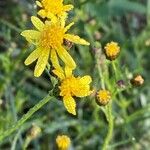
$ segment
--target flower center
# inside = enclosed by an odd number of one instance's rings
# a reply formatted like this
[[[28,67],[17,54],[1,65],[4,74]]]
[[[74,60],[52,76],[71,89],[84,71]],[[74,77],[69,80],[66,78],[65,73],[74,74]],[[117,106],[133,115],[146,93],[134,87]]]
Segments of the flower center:
[[[61,13],[63,10],[63,5],[61,1],[59,0],[43,0],[42,2],[43,6],[46,11],[46,12],[50,12],[56,15]]]
[[[110,43],[109,42],[105,48],[106,50],[106,54],[109,56],[117,55],[119,53],[120,49],[120,48],[117,43],[113,42]]]
[[[77,80],[76,78],[72,76],[72,77],[67,78],[62,81],[64,82],[62,82],[60,87],[61,93],[60,95],[62,96],[69,95],[74,96],[73,91],[74,89],[78,88],[78,87],[77,83],[78,85]]]
[[[63,43],[64,31],[60,26],[59,24],[47,24],[49,25],[45,25],[44,29],[41,33],[40,39],[39,42],[41,47],[49,49],[50,48],[56,48],[58,47]]]
[[[100,101],[105,102],[109,100],[110,100],[111,96],[110,97],[110,92],[106,90],[100,90],[98,93],[98,97]]]

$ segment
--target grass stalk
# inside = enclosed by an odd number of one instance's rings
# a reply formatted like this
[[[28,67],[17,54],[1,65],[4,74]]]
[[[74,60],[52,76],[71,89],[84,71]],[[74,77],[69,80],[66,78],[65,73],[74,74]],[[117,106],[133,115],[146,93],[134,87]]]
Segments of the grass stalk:
[[[5,138],[7,137],[22,126],[29,118],[31,118],[32,115],[47,103],[53,98],[52,96],[48,95],[44,98],[38,103],[33,107],[24,115],[23,116],[23,117],[8,129],[5,131],[1,133],[0,134],[0,141],[1,141]]]

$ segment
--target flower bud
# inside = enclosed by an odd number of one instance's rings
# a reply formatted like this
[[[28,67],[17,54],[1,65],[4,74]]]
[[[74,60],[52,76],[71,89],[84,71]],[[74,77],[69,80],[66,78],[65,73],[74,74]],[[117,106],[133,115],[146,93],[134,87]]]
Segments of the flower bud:
[[[130,81],[133,86],[141,86],[144,82],[144,80],[142,76],[141,75],[137,75],[132,79]]]
[[[120,52],[120,46],[119,48],[118,43],[114,42],[109,42],[111,43],[107,43],[105,47],[104,46],[106,58],[109,60],[111,60],[111,61],[116,59]]]
[[[36,139],[34,138],[38,137],[41,132],[41,128],[38,126],[34,124],[33,124],[28,134],[28,138],[29,137],[32,139]]]
[[[99,90],[97,93],[96,99],[96,103],[101,106],[104,106],[108,104],[111,99],[111,95],[109,91],[107,90]]]
[[[120,88],[125,88],[126,85],[125,84],[124,80],[118,80],[117,82],[117,86]]]

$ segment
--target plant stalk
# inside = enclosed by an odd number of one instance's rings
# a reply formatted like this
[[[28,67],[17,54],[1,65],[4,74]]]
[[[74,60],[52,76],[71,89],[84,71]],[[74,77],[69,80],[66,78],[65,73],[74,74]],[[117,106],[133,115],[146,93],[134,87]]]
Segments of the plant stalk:
[[[108,119],[107,117],[108,121],[108,132],[106,137],[104,141],[104,143],[102,149],[103,150],[107,150],[108,148],[108,146],[112,138],[113,134],[113,129],[114,125],[112,111],[112,102],[110,102],[108,106],[107,112],[105,113],[108,113]]]
[[[42,100],[29,110],[26,114],[22,116],[22,118],[15,123],[8,129],[5,131],[1,133],[0,134],[0,141],[1,141],[15,131],[21,126],[22,126],[24,122],[25,122],[37,111],[52,99],[53,97],[49,95],[46,96],[46,97],[42,99]]]

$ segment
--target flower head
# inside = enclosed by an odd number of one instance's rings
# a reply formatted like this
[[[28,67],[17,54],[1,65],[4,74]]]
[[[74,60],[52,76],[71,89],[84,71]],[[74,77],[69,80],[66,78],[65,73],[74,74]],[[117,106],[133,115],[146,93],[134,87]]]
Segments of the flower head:
[[[63,4],[63,0],[41,0],[41,3],[40,1],[36,1],[37,5],[42,9],[38,11],[38,15],[39,15],[43,18],[48,17],[46,18],[50,18],[52,14],[53,15],[54,15],[58,17],[61,17],[67,14],[65,13],[69,11],[72,9],[73,9],[73,5],[65,5]]]
[[[64,105],[69,113],[76,115],[76,103],[73,97],[84,97],[90,95],[93,91],[90,90],[90,88],[89,84],[90,84],[92,80],[90,76],[78,77],[74,77],[73,73],[72,75],[72,70],[68,67],[65,68],[65,73],[60,70],[53,70],[54,74],[55,74],[60,78],[61,82],[60,87],[59,85],[60,92],[60,96],[64,97],[63,98],[63,101]]]
[[[107,90],[102,90],[98,91],[96,100],[97,104],[101,106],[101,105],[104,106],[110,101],[111,97],[111,95],[109,91]]]
[[[142,76],[141,75],[137,75],[132,79],[131,80],[131,84],[135,86],[141,86],[144,82],[144,80]]]
[[[21,33],[21,35],[25,37],[27,41],[31,42],[32,43],[36,46],[36,48],[28,57],[25,61],[25,64],[28,65],[38,59],[35,69],[34,74],[34,76],[38,77],[41,75],[45,68],[48,61],[50,55],[50,59],[55,69],[56,68],[60,68],[58,57],[68,66],[71,68],[75,68],[76,66],[75,62],[69,54],[64,47],[63,43],[64,39],[77,44],[88,45],[89,45],[89,43],[83,39],[82,39],[78,36],[66,33],[74,23],[71,23],[67,26],[65,26],[65,18],[61,19],[56,18],[58,17],[53,16],[51,19],[51,21],[47,21],[44,23],[38,18],[33,16],[32,15],[31,20],[33,24],[36,28],[38,30],[26,30]]]
[[[119,54],[120,50],[120,46],[119,48],[118,43],[114,42],[109,42],[111,43],[107,43],[104,49],[105,49],[105,54],[107,59],[112,60],[116,59],[116,58]]]
[[[30,128],[30,133],[29,131],[28,136],[32,139],[34,139],[39,136],[41,132],[41,128],[38,126],[34,124],[33,123],[31,130]]]
[[[59,150],[68,150],[70,146],[71,142],[70,138],[66,135],[58,135],[56,139],[56,142]]]

